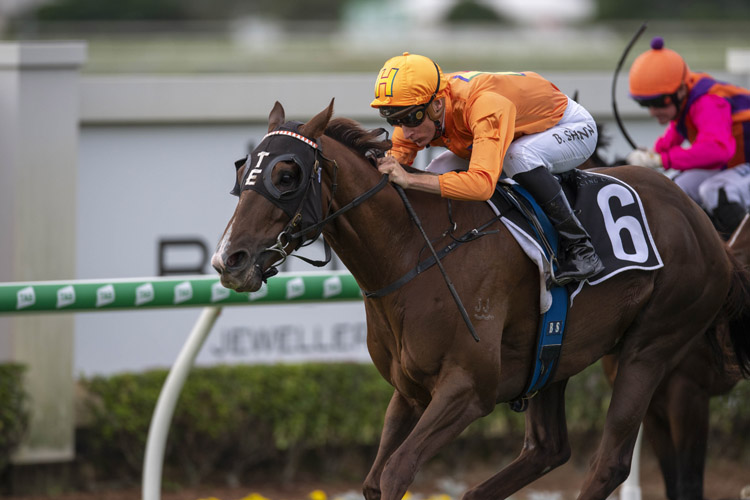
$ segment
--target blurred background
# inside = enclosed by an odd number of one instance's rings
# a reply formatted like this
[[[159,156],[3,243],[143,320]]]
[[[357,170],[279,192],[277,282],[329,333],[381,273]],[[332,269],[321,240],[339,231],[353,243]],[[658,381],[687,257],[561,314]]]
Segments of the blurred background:
[[[7,39],[86,39],[90,53],[83,70],[87,73],[155,72],[160,73],[199,72],[256,73],[279,72],[373,72],[388,57],[405,50],[434,56],[446,70],[479,69],[488,71],[529,69],[546,70],[611,70],[638,24],[648,19],[651,23],[650,34],[659,33],[695,67],[705,70],[723,69],[727,47],[746,45],[750,24],[750,4],[742,0],[666,0],[658,2],[639,0],[624,2],[611,0],[465,0],[322,0],[314,2],[261,0],[217,0],[211,3],[197,0],[125,0],[111,3],[94,0],[1,0],[0,5],[0,34]]]
[[[614,95],[627,128],[638,145],[650,145],[663,129],[626,96],[629,63],[659,34],[692,68],[747,87],[750,81],[750,3],[746,0],[237,0],[0,0],[0,281],[9,282],[212,274],[208,259],[234,209],[235,199],[227,194],[233,183],[233,161],[244,157],[263,136],[274,100],[283,102],[289,119],[307,120],[336,97],[336,113],[372,127],[386,126],[369,106],[375,74],[386,59],[407,50],[434,58],[445,71],[537,71],[590,109],[610,144],[600,153],[608,161],[623,157],[632,149],[614,123],[612,108],[613,72],[627,44],[644,20],[649,26],[624,63]],[[203,483],[237,486],[270,479],[288,483],[305,476],[357,482],[364,477],[375,450],[390,389],[371,365],[365,344],[366,326],[361,302],[343,304],[226,307],[200,354],[177,407],[168,443],[164,482],[172,491]],[[151,414],[165,378],[199,312],[193,309],[0,316],[0,495],[137,488]],[[731,497],[750,480],[750,389],[746,383],[713,400],[709,471],[718,496]],[[503,407],[479,422],[436,461],[447,476],[469,478],[476,460],[500,463],[516,455],[523,438],[523,417]],[[598,439],[610,393],[598,363],[570,382],[567,407],[575,458],[569,477],[585,471],[588,453]],[[282,271],[307,272],[310,266],[290,259]],[[656,473],[654,487],[645,498],[664,498]],[[322,245],[311,245],[304,254],[320,259]],[[425,164],[432,150],[420,156],[418,165]],[[337,259],[325,269],[342,269]]]

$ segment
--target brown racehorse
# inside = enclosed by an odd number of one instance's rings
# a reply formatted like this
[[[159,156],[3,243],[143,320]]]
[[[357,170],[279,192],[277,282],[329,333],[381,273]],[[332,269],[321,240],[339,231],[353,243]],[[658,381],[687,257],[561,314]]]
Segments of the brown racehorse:
[[[704,472],[709,430],[709,414],[710,398],[728,393],[743,377],[732,353],[731,341],[726,324],[719,324],[707,332],[706,336],[694,343],[685,356],[672,371],[666,375],[655,392],[643,422],[644,433],[657,458],[664,481],[667,498],[671,500],[702,500],[704,496]],[[750,217],[746,217],[727,242],[732,252],[746,268],[750,268]],[[583,168],[608,167],[607,162],[600,157],[598,149],[608,145],[606,136],[600,126],[598,148]],[[610,383],[614,382],[617,366],[617,355],[613,354],[602,358],[602,365]],[[722,352],[717,357],[717,347]]]
[[[605,499],[627,477],[638,429],[657,386],[719,316],[750,326],[750,310],[742,307],[740,316],[729,313],[730,295],[748,305],[747,278],[729,254],[704,213],[667,178],[641,167],[623,167],[607,172],[633,186],[639,194],[665,266],[655,271],[625,271],[595,286],[584,286],[569,312],[565,345],[551,384],[531,399],[526,414],[526,440],[518,458],[501,471],[465,493],[464,499],[503,499],[568,460],[570,454],[563,396],[568,379],[614,349],[619,350],[619,367],[601,440],[581,490],[581,499]],[[442,260],[458,294],[468,304],[482,304],[482,315],[472,317],[481,342],[475,342],[459,314],[438,268],[433,266],[393,292],[379,298],[365,298],[369,352],[377,369],[395,389],[387,409],[378,454],[363,486],[365,499],[401,500],[422,464],[475,420],[492,412],[498,403],[515,400],[523,391],[532,368],[539,317],[539,272],[502,223],[492,225],[493,232],[459,248]],[[348,208],[338,216],[325,219],[324,237],[364,290],[378,290],[410,272],[421,257],[424,242],[391,184],[361,203],[359,196],[383,180],[365,156],[369,151],[387,149],[388,144],[377,140],[379,132],[367,132],[349,119],[332,119],[333,101],[328,108],[298,127],[285,123],[284,109],[277,103],[269,115],[269,134],[236,172],[238,204],[212,259],[224,286],[241,291],[258,290],[274,263],[317,234],[317,225],[305,226],[306,199],[316,194],[313,207],[324,215]],[[427,193],[409,192],[410,203],[436,247],[451,240],[445,229],[456,226],[459,234],[482,225],[494,216],[483,202],[452,202],[450,218],[447,200]],[[750,369],[750,339],[733,338],[745,369]]]
[[[704,473],[709,431],[709,416],[710,398],[728,393],[743,377],[732,353],[731,339],[726,324],[720,322],[704,336],[694,343],[685,356],[672,371],[666,375],[655,392],[643,422],[644,435],[649,442],[657,458],[664,481],[667,498],[671,500],[703,500],[704,496]],[[745,267],[750,267],[750,216],[746,216],[729,240],[728,245],[732,252]],[[603,358],[602,365],[609,380],[613,383],[617,369],[617,355],[608,355]],[[716,352],[718,346],[720,354]]]

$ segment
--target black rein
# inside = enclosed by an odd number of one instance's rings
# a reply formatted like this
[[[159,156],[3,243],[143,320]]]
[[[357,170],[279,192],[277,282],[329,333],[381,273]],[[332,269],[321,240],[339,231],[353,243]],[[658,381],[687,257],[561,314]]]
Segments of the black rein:
[[[403,189],[399,186],[394,184],[393,186],[401,198],[408,213],[422,235],[433,257],[417,267],[400,279],[376,292],[364,292],[366,297],[373,298],[382,296],[393,291],[407,282],[419,273],[435,264],[437,264],[462,317],[475,341],[479,342],[480,340],[464,306],[442,264],[441,259],[460,244],[474,239],[484,234],[475,229],[466,236],[456,240],[438,254],[435,250],[422,226],[421,221],[411,205]],[[289,235],[289,241],[300,238],[312,231],[318,232],[315,239],[321,234],[323,228],[327,223],[361,204],[388,185],[388,177],[386,173],[376,185],[354,199],[349,203],[333,213],[328,215],[318,222],[300,231]],[[326,261],[317,261],[300,256],[294,256],[310,264],[320,267],[330,261],[330,248],[324,238]],[[374,157],[378,155],[372,153],[366,156],[374,163]],[[330,160],[321,155],[325,159],[333,162],[334,168],[338,168],[335,160]],[[334,182],[331,195],[332,199],[336,187]]]

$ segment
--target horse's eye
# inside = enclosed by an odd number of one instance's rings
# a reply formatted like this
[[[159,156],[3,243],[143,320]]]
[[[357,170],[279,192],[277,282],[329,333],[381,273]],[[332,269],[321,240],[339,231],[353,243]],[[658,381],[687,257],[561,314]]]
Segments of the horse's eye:
[[[292,172],[283,172],[279,180],[279,186],[282,187],[290,187],[294,185],[295,181],[295,177]]]
[[[297,188],[300,181],[300,174],[299,167],[295,165],[291,166],[285,165],[275,169],[274,174],[274,184],[280,192],[287,192],[292,191]]]

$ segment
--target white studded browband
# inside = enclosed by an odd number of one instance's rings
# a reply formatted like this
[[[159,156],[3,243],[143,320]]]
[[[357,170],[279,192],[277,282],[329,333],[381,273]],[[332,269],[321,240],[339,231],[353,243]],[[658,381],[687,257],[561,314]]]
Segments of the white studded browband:
[[[263,140],[269,136],[278,135],[283,135],[292,137],[297,139],[305,143],[314,149],[318,149],[319,147],[317,143],[295,132],[287,130],[277,130],[268,133],[264,136]]]

